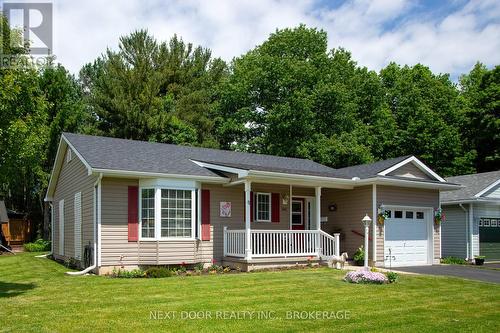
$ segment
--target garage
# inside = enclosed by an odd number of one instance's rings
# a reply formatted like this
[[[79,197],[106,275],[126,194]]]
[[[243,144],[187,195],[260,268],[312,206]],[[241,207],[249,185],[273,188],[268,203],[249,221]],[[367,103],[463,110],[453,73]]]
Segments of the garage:
[[[485,256],[487,261],[493,261],[500,260],[500,218],[482,217],[479,220],[479,235],[480,255]]]
[[[432,210],[428,209],[419,209],[407,207],[408,208],[400,208],[386,209],[386,213],[387,217],[384,223],[384,234],[385,238],[384,245],[384,256],[385,266],[410,266],[431,264],[430,253],[432,253],[432,230],[430,224],[430,217]]]

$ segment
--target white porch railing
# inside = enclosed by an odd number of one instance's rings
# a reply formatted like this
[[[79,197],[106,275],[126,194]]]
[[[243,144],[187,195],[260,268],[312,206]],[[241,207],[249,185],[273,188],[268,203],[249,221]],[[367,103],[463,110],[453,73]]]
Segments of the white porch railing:
[[[246,245],[245,236],[245,230],[228,230],[224,227],[224,256],[243,257],[245,256],[245,249]]]
[[[320,230],[250,230],[251,248],[251,258],[306,256],[328,257],[335,255],[339,255],[339,235],[332,236]],[[245,257],[246,241],[245,230],[229,230],[224,227],[224,256]]]

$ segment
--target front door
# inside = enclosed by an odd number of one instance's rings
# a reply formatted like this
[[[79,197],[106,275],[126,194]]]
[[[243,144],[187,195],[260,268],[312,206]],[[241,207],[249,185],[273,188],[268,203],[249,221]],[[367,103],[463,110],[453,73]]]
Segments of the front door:
[[[305,218],[304,209],[304,199],[302,198],[293,198],[292,201],[292,230],[305,230],[305,221],[304,216]]]

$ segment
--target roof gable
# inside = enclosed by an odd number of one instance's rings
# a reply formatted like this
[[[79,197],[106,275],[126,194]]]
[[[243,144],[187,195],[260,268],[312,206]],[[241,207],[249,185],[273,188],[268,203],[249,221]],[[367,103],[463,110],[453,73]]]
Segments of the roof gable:
[[[447,181],[463,185],[464,186],[460,190],[448,192],[444,192],[441,197],[443,202],[462,201],[484,199],[494,199],[492,200],[500,199],[499,193],[500,183],[500,170],[496,171],[483,173],[464,175],[446,178]]]

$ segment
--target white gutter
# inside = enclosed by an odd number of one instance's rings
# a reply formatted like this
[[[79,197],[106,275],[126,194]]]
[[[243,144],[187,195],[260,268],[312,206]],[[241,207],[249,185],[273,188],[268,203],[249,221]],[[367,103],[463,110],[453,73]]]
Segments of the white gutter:
[[[413,180],[397,179],[391,179],[383,177],[374,177],[365,179],[357,180],[355,186],[369,185],[373,184],[384,185],[390,185],[406,187],[435,189],[452,190],[458,189],[464,187],[461,185],[445,183],[437,183],[421,182],[417,180]]]
[[[444,201],[440,204],[445,205],[451,205],[464,204],[477,203],[481,203],[496,204],[500,205],[500,200],[496,199],[475,198],[469,198],[471,199],[459,200]]]
[[[98,216],[94,216],[93,240],[94,256],[93,265],[90,266],[81,271],[73,272],[66,272],[67,275],[76,276],[83,275],[88,273],[93,270],[97,267],[97,241],[96,236],[97,224]],[[93,186],[93,191],[95,191],[95,187],[99,185],[102,179],[103,175],[102,173],[101,173],[96,181]],[[95,211],[95,205],[97,205],[97,201],[94,201],[94,213]],[[99,208],[98,213],[100,216],[100,210]]]

